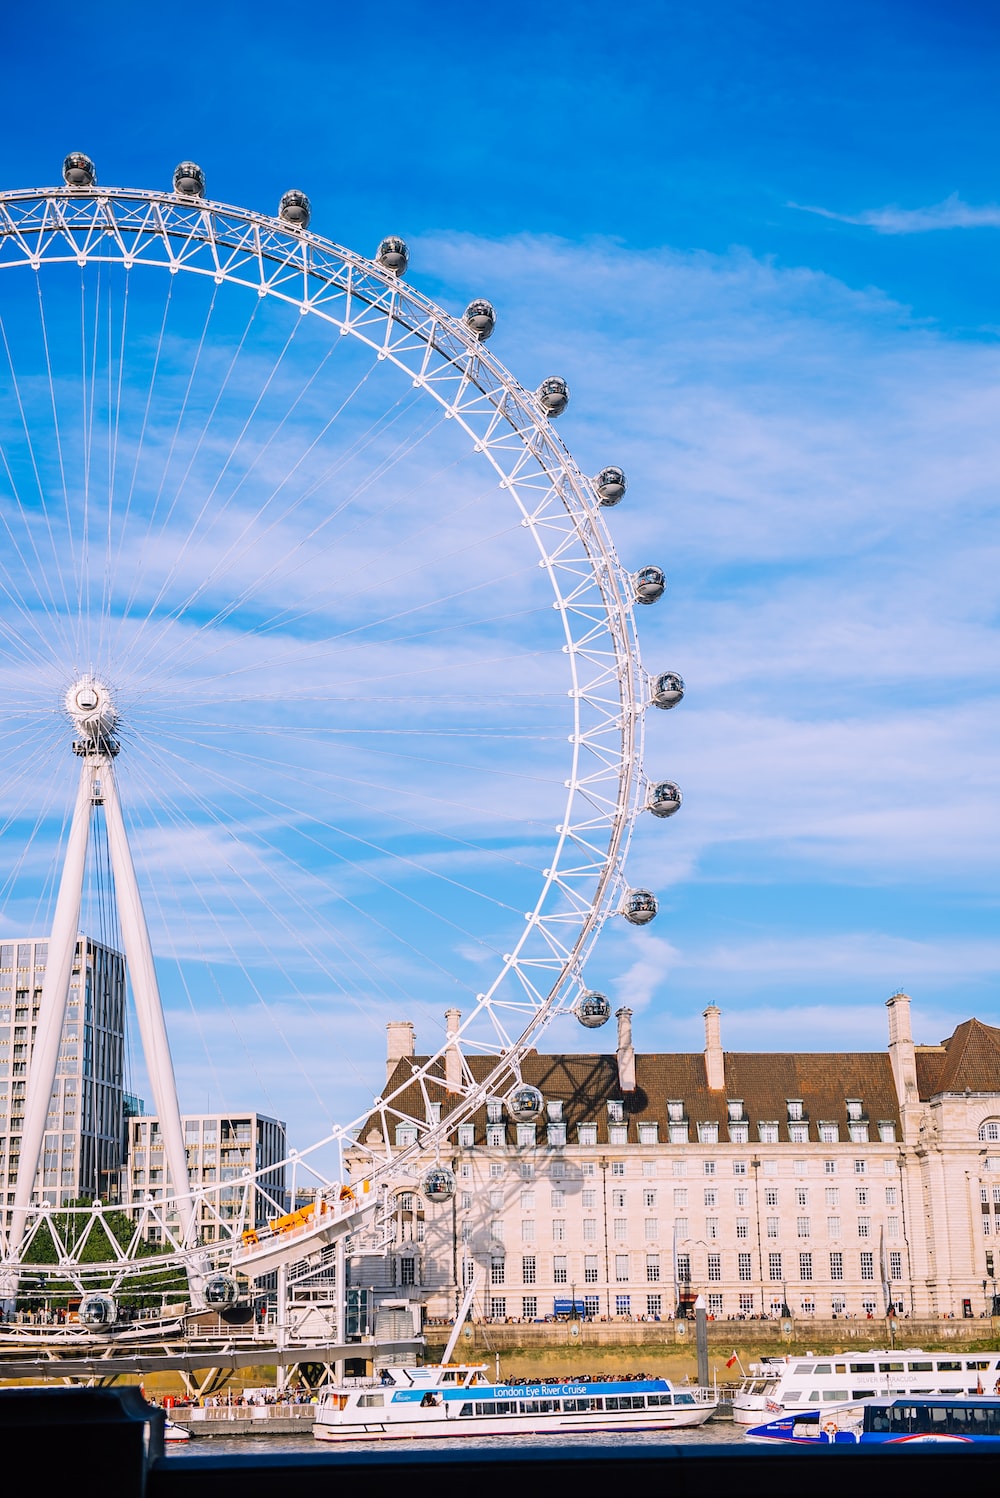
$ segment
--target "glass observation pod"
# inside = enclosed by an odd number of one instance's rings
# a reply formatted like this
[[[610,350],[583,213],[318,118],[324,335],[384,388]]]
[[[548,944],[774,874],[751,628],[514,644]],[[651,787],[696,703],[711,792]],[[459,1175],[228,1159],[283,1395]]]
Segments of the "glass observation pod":
[[[523,1084],[515,1089],[508,1100],[508,1110],[516,1121],[525,1123],[532,1122],[541,1117],[544,1111],[544,1099],[540,1089],[527,1084]]]
[[[454,1174],[446,1165],[436,1165],[428,1170],[424,1176],[421,1188],[423,1196],[431,1203],[443,1203],[448,1201],[454,1196],[456,1188],[456,1182]]]
[[[633,591],[637,603],[647,605],[652,604],[662,597],[666,586],[666,579],[662,569],[654,565],[650,565],[642,568],[633,575]]]
[[[586,991],[579,998],[574,1011],[579,1022],[586,1028],[597,1028],[602,1026],[610,1019],[612,1011],[610,1002],[606,995],[598,991]]]
[[[660,782],[654,784],[650,787],[646,807],[655,817],[664,818],[674,815],[682,804],[682,794],[678,786],[672,782]]]
[[[463,315],[463,320],[476,335],[480,341],[486,341],[491,336],[495,329],[497,317],[494,307],[487,299],[474,299],[467,307]]]
[[[407,246],[404,240],[396,236],[388,236],[379,243],[375,258],[379,264],[397,276],[402,276],[406,271],[409,259]]]
[[[286,223],[295,228],[304,230],[308,227],[311,217],[311,205],[308,196],[300,190],[293,189],[284,193],[279,204],[278,216]]]
[[[83,1297],[78,1312],[79,1321],[84,1325],[93,1329],[109,1328],[118,1321],[118,1306],[113,1297],[104,1293],[92,1293]]]
[[[557,417],[565,411],[569,402],[569,389],[566,381],[560,377],[549,377],[542,381],[536,393],[538,400],[547,416],[551,418]]]
[[[204,172],[195,162],[183,161],[175,169],[173,175],[173,188],[176,193],[185,196],[204,198],[206,190],[206,182]]]
[[[658,910],[658,903],[656,898],[650,891],[643,889],[633,889],[627,893],[622,911],[624,918],[632,924],[641,926],[649,923],[656,917]]]
[[[622,469],[614,464],[602,469],[594,481],[600,504],[605,507],[612,507],[618,504],[624,496],[628,487],[626,475]]]
[[[658,708],[666,710],[671,708],[681,701],[684,695],[685,687],[683,679],[675,672],[665,672],[658,675],[652,683],[651,696],[651,703]]]
[[[232,1277],[224,1274],[217,1274],[212,1276],[205,1282],[204,1295],[206,1303],[211,1306],[228,1306],[233,1305],[238,1301],[240,1294],[238,1282]]]
[[[66,156],[63,165],[63,176],[67,185],[72,188],[87,188],[96,184],[96,169],[94,163],[88,156],[81,152],[72,152]]]

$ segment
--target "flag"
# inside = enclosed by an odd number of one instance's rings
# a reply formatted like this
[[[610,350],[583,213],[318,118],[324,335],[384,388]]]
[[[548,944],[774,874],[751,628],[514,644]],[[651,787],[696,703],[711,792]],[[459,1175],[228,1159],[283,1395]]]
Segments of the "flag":
[[[737,1352],[735,1349],[731,1357],[726,1363],[727,1369],[730,1368],[739,1361]]]
[[[984,1392],[982,1381],[981,1377],[977,1376],[976,1394],[981,1396]]]

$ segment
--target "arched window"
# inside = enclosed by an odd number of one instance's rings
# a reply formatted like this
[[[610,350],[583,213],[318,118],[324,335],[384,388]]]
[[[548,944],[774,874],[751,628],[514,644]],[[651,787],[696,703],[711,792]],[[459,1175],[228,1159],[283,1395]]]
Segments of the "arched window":
[[[984,1122],[980,1127],[978,1133],[979,1140],[983,1142],[1000,1142],[1000,1120],[996,1119],[992,1119]]]

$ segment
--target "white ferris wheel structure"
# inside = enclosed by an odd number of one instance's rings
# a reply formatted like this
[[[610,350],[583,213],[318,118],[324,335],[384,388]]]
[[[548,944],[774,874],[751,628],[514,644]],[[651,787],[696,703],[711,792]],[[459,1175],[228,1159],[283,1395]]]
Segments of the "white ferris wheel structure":
[[[18,1285],[41,1233],[55,1244],[56,1269],[81,1293],[113,1293],[169,1268],[187,1276],[193,1298],[227,1299],[236,1285],[344,1238],[491,1097],[522,1121],[542,1116],[544,1099],[521,1080],[521,1061],[557,1015],[595,1029],[611,1016],[611,1001],[587,975],[603,925],[618,917],[641,926],[657,914],[654,894],[630,886],[625,863],[637,817],[669,817],[681,803],[675,784],[648,778],[643,765],[644,714],[680,700],[681,678],[642,669],[635,614],[665,590],[660,567],[623,568],[606,522],[627,488],[621,468],[585,475],[553,429],[570,396],[561,377],[526,390],[486,347],[498,315],[485,299],[454,316],[409,284],[404,241],[386,238],[370,260],[315,234],[305,194],[286,192],[275,217],[210,201],[194,163],[178,166],[170,192],[103,188],[88,157],[71,155],[57,187],[0,193],[0,674],[7,704],[2,889],[8,930],[30,875],[50,944],[23,1098],[19,1167],[1,1245],[8,1294]],[[179,930],[183,906],[192,929],[169,956],[170,984],[199,1008],[198,974],[229,961],[241,969],[236,1030],[252,1001],[273,1002],[232,921],[271,928],[276,943],[346,992],[378,949],[388,997],[404,992],[407,959],[461,1011],[400,1089],[383,1091],[288,1158],[293,1196],[313,1193],[313,1208],[293,1235],[250,1232],[265,1173],[251,1166],[235,1182],[190,1184],[162,992],[165,932]],[[44,1188],[42,1166],[82,911],[95,909],[95,885],[126,967],[171,1187],[128,1202],[66,1206]],[[104,1260],[86,1246],[109,1212],[127,1207],[135,1233]],[[432,1201],[448,1198],[455,1183],[445,1164],[416,1181]],[[341,1150],[367,1154],[365,1176],[346,1190]]]

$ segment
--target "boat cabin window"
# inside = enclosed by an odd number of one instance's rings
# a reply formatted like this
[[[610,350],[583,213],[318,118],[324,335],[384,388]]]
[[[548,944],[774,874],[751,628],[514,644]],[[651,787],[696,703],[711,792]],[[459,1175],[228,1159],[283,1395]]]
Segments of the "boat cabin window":
[[[851,1398],[854,1400],[867,1400],[876,1397],[876,1391],[871,1388],[866,1390],[856,1390],[852,1391]]]
[[[828,1363],[815,1364],[814,1371],[816,1375],[829,1374],[832,1372],[832,1365]]]
[[[602,1411],[605,1405],[601,1398],[592,1397],[590,1398],[569,1398],[563,1401],[563,1408],[565,1412],[576,1413],[589,1413]]]
[[[674,1401],[674,1396],[670,1394],[651,1394],[647,1396],[647,1403],[649,1407],[663,1407],[671,1405]]]
[[[936,1364],[937,1371],[962,1371],[962,1362],[955,1360],[938,1360]]]
[[[442,1383],[454,1383],[458,1381],[458,1374],[454,1371],[448,1371],[443,1373],[441,1380]]]
[[[813,1366],[809,1364],[800,1364],[795,1367],[794,1372],[795,1376],[811,1375],[813,1371]]]
[[[674,1403],[678,1405],[693,1405],[696,1401],[693,1394],[679,1392],[674,1395]]]
[[[875,1363],[852,1363],[850,1366],[850,1373],[875,1373]]]
[[[929,1372],[933,1371],[933,1363],[929,1362],[910,1362],[908,1365],[908,1371],[913,1372]]]
[[[900,1373],[904,1371],[904,1364],[901,1362],[880,1362],[879,1367],[879,1371],[883,1373],[891,1372],[892,1373]]]
[[[822,1398],[824,1402],[835,1402],[846,1401],[850,1396],[845,1388],[840,1390],[825,1390],[822,1394]]]
[[[384,1406],[384,1395],[381,1393],[373,1393],[371,1394],[363,1394],[358,1396],[358,1407],[363,1408],[380,1408]]]

